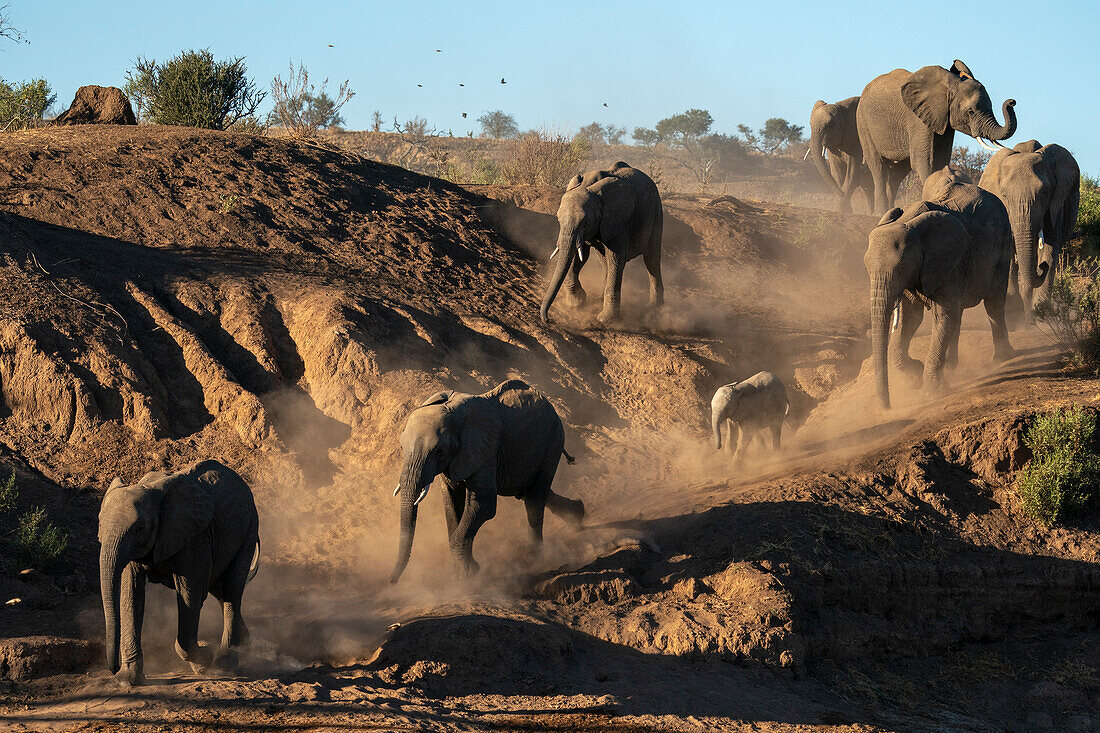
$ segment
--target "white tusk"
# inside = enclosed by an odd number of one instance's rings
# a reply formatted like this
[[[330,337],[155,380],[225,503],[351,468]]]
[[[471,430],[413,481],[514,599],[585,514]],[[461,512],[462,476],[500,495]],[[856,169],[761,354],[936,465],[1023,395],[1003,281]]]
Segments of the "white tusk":
[[[981,147],[987,151],[996,152],[997,148],[985,142],[984,139],[979,137],[980,138],[975,138],[977,142]]]
[[[582,263],[584,260],[583,246],[578,245],[577,250],[579,259]]]
[[[393,497],[397,497],[401,487],[399,483],[395,488],[393,493]]]
[[[554,251],[552,253],[549,258],[549,260],[551,260],[558,254],[559,250],[560,249],[556,247]]]
[[[430,483],[429,485],[424,487],[413,503],[414,506],[417,506],[427,495],[430,487]]]
[[[1038,243],[1038,249],[1040,252],[1043,250],[1045,243],[1042,231],[1039,236]]]
[[[808,147],[803,159],[803,161],[807,160],[810,153],[812,149],[812,147]]]
[[[1007,147],[1003,145],[1000,141],[994,140],[992,140],[993,144],[999,148],[1002,149],[1007,149]]]
[[[896,330],[900,320],[901,306],[899,302],[895,307],[892,318],[891,325],[891,332],[897,331]]]

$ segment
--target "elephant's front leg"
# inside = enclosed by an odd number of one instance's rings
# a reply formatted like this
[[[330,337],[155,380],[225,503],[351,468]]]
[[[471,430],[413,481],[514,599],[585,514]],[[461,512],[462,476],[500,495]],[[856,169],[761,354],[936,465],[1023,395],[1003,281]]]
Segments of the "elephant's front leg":
[[[926,360],[924,374],[924,386],[926,391],[933,393],[940,393],[948,389],[943,376],[948,347],[958,340],[961,322],[962,309],[954,305],[944,306],[937,303],[932,306],[935,322]]]
[[[738,424],[730,419],[726,419],[727,431],[727,435],[726,448],[732,460],[738,453],[738,444],[740,436],[740,432]]]
[[[606,324],[619,318],[622,280],[625,266],[625,242],[620,235],[614,242],[606,244],[604,257],[605,273],[605,283],[603,307],[598,317],[599,322]]]
[[[115,675],[115,679],[124,686],[136,686],[144,683],[143,658],[141,647],[141,639],[145,599],[146,573],[131,561],[125,568],[122,579],[121,598],[122,618],[120,660],[120,669]]]
[[[1011,359],[1016,353],[1010,343],[1007,324],[1005,295],[998,294],[987,298],[983,302],[990,323],[994,346],[993,362],[999,362]]]
[[[457,562],[463,567],[467,576],[477,575],[480,566],[474,559],[472,553],[472,544],[477,532],[484,523],[495,516],[496,511],[497,493],[495,474],[495,466],[480,468],[467,482],[466,499],[463,511],[456,527],[450,538],[450,549]]]
[[[565,286],[566,294],[569,304],[575,308],[579,308],[583,306],[587,298],[586,293],[580,284],[579,275],[584,263],[579,256],[574,256],[572,263],[566,277]]]
[[[914,382],[919,383],[922,369],[922,363],[910,356],[910,349],[912,340],[924,317],[924,309],[923,304],[910,298],[908,294],[903,294],[898,303],[898,322],[895,335],[890,342],[889,354],[891,367],[904,374]]]
[[[188,662],[194,672],[202,673],[213,662],[213,652],[208,646],[201,644],[198,640],[199,620],[202,606],[207,594],[208,583],[191,578],[177,575],[175,581],[177,596],[178,625],[175,649],[180,658]]]

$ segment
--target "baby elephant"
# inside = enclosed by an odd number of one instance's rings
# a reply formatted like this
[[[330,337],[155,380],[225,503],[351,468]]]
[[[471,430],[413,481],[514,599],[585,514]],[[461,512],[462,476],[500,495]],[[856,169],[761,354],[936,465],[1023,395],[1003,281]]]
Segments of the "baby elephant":
[[[213,653],[197,640],[200,610],[209,592],[222,603],[224,623],[220,654],[222,665],[231,666],[236,663],[236,647],[247,641],[247,630],[241,615],[242,596],[246,584],[257,572],[259,546],[257,512],[251,490],[239,475],[216,460],[199,461],[175,474],[148,473],[134,485],[124,486],[117,477],[104,496],[99,516],[100,580],[106,631],[105,645],[108,667],[122,686],[140,685],[144,680],[141,639],[146,580],[161,584],[176,590],[178,614],[177,653],[198,673],[213,661]]]
[[[755,437],[756,432],[771,427],[773,450],[780,450],[782,424],[789,411],[789,403],[785,386],[773,373],[762,371],[744,381],[721,386],[712,397],[712,426],[716,450],[722,448],[722,423],[728,424],[727,447],[732,456],[737,453],[738,427],[746,435],[741,448],[741,458]]]

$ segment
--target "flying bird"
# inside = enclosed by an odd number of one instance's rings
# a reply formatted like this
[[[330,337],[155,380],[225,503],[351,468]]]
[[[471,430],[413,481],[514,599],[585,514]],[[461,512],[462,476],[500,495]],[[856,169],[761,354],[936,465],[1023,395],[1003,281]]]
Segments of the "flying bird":
[[[604,107],[608,107],[608,105],[605,101],[603,104]]]
[[[332,48],[335,46],[332,44],[328,44],[326,45],[330,48]]]
[[[438,53],[442,52],[441,49],[436,49],[434,50]]]
[[[500,81],[500,85],[501,83],[502,85],[507,83],[505,79],[505,78],[502,77]]]
[[[466,112],[462,112],[461,114],[463,119],[467,118],[467,114]]]
[[[418,87],[422,87],[424,85],[420,84],[417,84]]]
[[[464,87],[464,84],[462,83],[457,84],[461,87]]]

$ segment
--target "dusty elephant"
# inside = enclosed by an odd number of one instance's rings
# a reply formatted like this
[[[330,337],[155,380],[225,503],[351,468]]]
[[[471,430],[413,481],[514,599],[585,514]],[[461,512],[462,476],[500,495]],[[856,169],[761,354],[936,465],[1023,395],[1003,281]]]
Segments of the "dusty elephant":
[[[836,210],[843,213],[851,213],[851,197],[857,188],[861,189],[866,198],[868,211],[873,211],[873,181],[863,159],[863,153],[859,141],[856,119],[856,113],[860,97],[856,96],[829,105],[822,100],[815,102],[810,121],[810,145],[807,155],[812,156],[819,174],[836,199]]]
[[[605,280],[602,311],[597,318],[605,324],[619,317],[622,279],[626,262],[638,256],[642,256],[650,276],[651,289],[650,304],[654,308],[663,304],[663,285],[661,271],[663,212],[660,196],[655,184],[647,175],[619,161],[609,170],[594,171],[576,176],[568,183],[558,210],[559,231],[556,248],[550,258],[559,257],[541,306],[541,321],[548,322],[550,308],[563,284],[571,304],[577,306],[584,304],[586,295],[579,282],[579,272],[590,249],[600,253],[604,260]]]
[[[762,371],[741,382],[728,384],[718,388],[712,398],[711,407],[711,420],[715,449],[722,450],[722,426],[727,425],[727,449],[731,455],[743,456],[755,438],[757,433],[767,429],[771,429],[773,450],[780,450],[782,426],[789,411],[789,402],[786,387],[773,373]],[[738,429],[745,438],[738,447]]]
[[[1015,242],[1015,260],[1009,286],[1010,304],[1021,303],[1025,322],[1032,323],[1033,299],[1042,300],[1048,296],[1062,246],[1073,236],[1080,202],[1080,169],[1072,154],[1062,146],[1055,144],[1041,146],[1036,140],[1028,140],[1008,149],[1002,149],[992,156],[984,170],[979,185],[999,197],[1007,209]]]
[[[994,360],[1004,360],[1013,354],[1005,321],[1005,302],[1014,247],[1006,209],[997,197],[973,184],[966,175],[947,167],[929,177],[922,193],[931,199],[888,211],[869,235],[869,245],[864,260],[870,279],[872,354],[878,398],[884,407],[890,407],[887,355],[894,367],[914,371],[920,364],[909,357],[909,345],[922,320],[926,303],[933,310],[934,324],[932,337],[923,367],[923,384],[932,393],[943,389],[943,371],[949,350],[956,352],[963,310],[983,302],[990,321],[994,344]],[[890,314],[900,300],[900,314],[895,339],[890,343]]]
[[[559,417],[547,399],[521,380],[510,380],[479,396],[450,391],[434,394],[411,413],[400,439],[405,462],[394,495],[401,497],[400,533],[398,558],[389,582],[397,583],[410,558],[418,507],[436,476],[444,476],[444,506],[451,553],[459,566],[467,575],[477,574],[479,567],[472,554],[472,545],[479,528],[495,515],[497,496],[513,496],[525,502],[532,544],[541,545],[545,507],[574,525],[580,525],[586,512],[582,502],[561,497],[550,488],[560,459],[564,454],[564,430]]]
[[[199,461],[172,475],[154,471],[128,487],[116,478],[104,496],[99,515],[100,569],[101,595],[106,624],[106,653],[108,668],[124,687],[144,682],[141,640],[146,580],[175,589],[179,616],[176,651],[197,673],[212,663],[216,656],[198,640],[200,610],[209,592],[222,603],[224,616],[221,646],[217,657],[226,667],[236,664],[236,648],[247,641],[248,632],[240,611],[245,584],[256,574],[259,553],[258,516],[251,490],[240,476],[216,460]]]
[[[977,138],[998,141],[1011,137],[1016,129],[1015,100],[1007,99],[1002,106],[1005,125],[997,123],[988,93],[963,62],[956,59],[950,69],[928,65],[915,72],[897,69],[874,79],[864,89],[856,112],[858,135],[864,158],[874,182],[875,213],[883,212],[892,205],[901,181],[910,170],[914,171],[922,183],[934,172],[949,164],[955,130]]]

